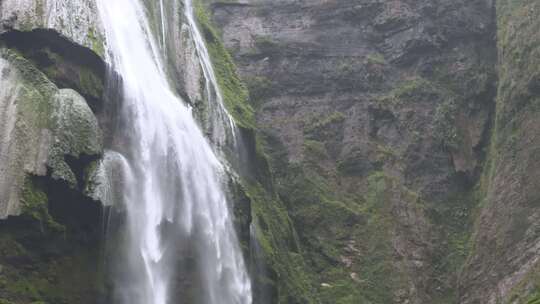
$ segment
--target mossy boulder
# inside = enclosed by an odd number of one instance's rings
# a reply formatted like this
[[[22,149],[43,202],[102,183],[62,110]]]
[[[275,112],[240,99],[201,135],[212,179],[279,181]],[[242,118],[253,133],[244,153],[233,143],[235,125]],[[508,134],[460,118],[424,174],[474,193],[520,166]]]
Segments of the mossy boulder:
[[[0,60],[1,77],[0,85],[3,89],[0,95],[0,114],[5,118],[2,122],[4,131],[0,137],[0,146],[3,152],[0,167],[2,173],[0,179],[1,198],[0,203],[0,219],[12,215],[18,215],[22,212],[20,201],[21,194],[24,190],[25,181],[28,176],[51,176],[55,179],[63,180],[72,187],[76,188],[79,168],[86,166],[85,161],[79,162],[83,157],[95,157],[101,153],[102,141],[96,118],[83,98],[74,91],[67,89],[60,90],[29,62],[12,51],[2,49]]]

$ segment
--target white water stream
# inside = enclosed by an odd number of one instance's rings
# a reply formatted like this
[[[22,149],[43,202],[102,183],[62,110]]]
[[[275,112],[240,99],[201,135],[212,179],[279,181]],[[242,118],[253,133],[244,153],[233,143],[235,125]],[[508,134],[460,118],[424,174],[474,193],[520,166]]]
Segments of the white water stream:
[[[223,184],[224,168],[214,153],[193,117],[190,109],[169,87],[157,48],[141,3],[137,0],[97,0],[99,11],[105,28],[111,67],[121,76],[123,97],[121,115],[123,139],[122,156],[123,169],[125,177],[121,189],[126,214],[125,237],[122,250],[125,267],[122,277],[115,283],[117,291],[116,300],[122,304],[155,304],[190,303],[182,297],[183,291],[174,289],[181,271],[176,265],[180,255],[189,249],[195,252],[198,275],[191,280],[199,280],[198,286],[203,287],[201,301],[205,304],[252,304],[251,285],[233,225]],[[205,73],[212,85],[217,86],[206,48],[194,22],[190,0],[186,4],[186,12]]]
[[[212,129],[214,130],[213,139],[215,143],[224,144],[224,140],[227,135],[227,127],[230,131],[232,136],[233,144],[236,144],[236,127],[233,119],[224,106],[223,96],[218,88],[218,84],[215,72],[212,66],[209,53],[206,47],[201,33],[196,24],[194,10],[192,0],[185,0],[184,4],[185,6],[185,14],[190,30],[191,35],[198,53],[199,60],[202,68],[205,79],[205,90],[209,100],[212,122],[214,125]],[[224,127],[219,125],[224,123],[229,124]]]

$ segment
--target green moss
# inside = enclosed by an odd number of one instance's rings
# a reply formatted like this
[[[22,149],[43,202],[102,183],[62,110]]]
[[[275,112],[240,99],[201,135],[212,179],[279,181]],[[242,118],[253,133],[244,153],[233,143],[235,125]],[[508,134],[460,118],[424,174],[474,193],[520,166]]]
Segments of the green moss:
[[[362,293],[355,284],[353,284],[347,274],[348,273],[339,273],[338,271],[338,276],[346,279],[340,279],[337,281],[333,281],[333,284],[323,285],[320,290],[321,297],[325,303],[348,304],[371,303],[363,297]]]
[[[386,104],[397,105],[409,102],[422,101],[431,97],[436,96],[440,94],[440,90],[431,82],[425,79],[420,77],[416,77],[408,80],[401,83],[390,92],[387,94],[382,96],[377,99],[380,103]]]
[[[100,292],[101,276],[100,272],[95,270],[100,268],[98,258],[95,254],[96,250],[90,249],[87,253],[72,249],[73,256],[67,255],[47,259],[41,259],[37,256],[30,257],[34,262],[32,266],[32,271],[27,271],[23,269],[10,268],[6,270],[6,274],[8,282],[3,289],[4,293],[15,299],[27,299],[22,303],[87,303]]]
[[[19,217],[12,217],[0,222],[0,297],[17,304],[26,303],[77,303],[86,304],[95,303],[98,298],[104,294],[104,278],[100,244],[96,240],[96,235],[92,236],[87,231],[79,230],[72,226],[68,226],[61,230],[43,230],[42,226],[33,224],[37,221],[26,213]],[[45,198],[37,182],[25,189],[27,198],[31,197],[37,207],[32,207],[31,211],[39,210],[38,217],[43,218],[46,213],[43,206]]]
[[[276,287],[278,292],[278,296],[277,303],[291,303],[292,299],[296,303],[315,303],[312,287],[312,280],[302,256],[299,252],[298,240],[286,210],[278,198],[270,194],[258,183],[243,182],[250,185],[244,189],[251,201],[254,222],[258,224],[257,234],[257,238],[270,268],[275,272],[276,277],[270,279]]]
[[[392,260],[393,250],[391,241],[393,232],[391,206],[389,202],[389,194],[394,191],[393,181],[382,172],[377,171],[372,173],[367,179],[367,188],[362,198],[358,198],[353,202],[341,203],[349,210],[348,215],[331,212],[326,212],[330,202],[323,203],[318,216],[326,219],[322,225],[323,229],[330,229],[335,238],[345,240],[346,242],[329,239],[323,241],[332,247],[336,261],[332,263],[328,260],[331,256],[327,253],[325,258],[315,262],[322,268],[319,275],[321,286],[319,290],[323,303],[392,303],[394,299],[393,292],[404,287],[406,280],[398,269],[394,266]],[[344,258],[349,260],[349,266],[338,263]],[[324,192],[324,195],[328,195],[332,192]],[[321,231],[317,231],[316,235],[321,235]],[[317,247],[313,252],[320,251]],[[322,221],[317,217],[316,221]],[[312,229],[309,225],[308,229]]]
[[[56,232],[61,232],[65,231],[65,227],[56,222],[51,216],[48,211],[48,198],[44,191],[29,177],[27,177],[24,184],[21,195],[22,211],[23,214],[39,222],[42,229],[50,230]]]
[[[44,216],[43,212],[47,212],[47,198],[46,194],[35,186],[31,179],[27,179],[24,186],[21,200],[23,204],[23,213],[30,215],[33,218],[40,220]]]
[[[343,123],[345,120],[345,116],[340,112],[335,111],[327,116],[321,117],[317,116],[311,117],[304,123],[304,133],[313,139],[317,139],[326,138],[325,133],[334,125]]]
[[[527,302],[527,304],[540,304],[540,297],[537,297]]]
[[[93,195],[96,188],[99,184],[100,181],[96,180],[97,176],[97,172],[99,169],[100,164],[101,160],[95,160],[91,162],[84,168],[83,173],[83,180],[85,187],[84,191],[86,195],[90,196],[91,197]]]
[[[78,75],[79,77],[78,85],[79,83],[79,89],[80,93],[87,96],[91,96],[100,99],[104,91],[104,84],[101,78],[96,75],[95,73],[88,69],[80,67]]]
[[[34,50],[35,54],[26,54],[31,57],[37,56],[36,54],[40,54],[40,56],[46,56],[50,64],[41,67],[41,68],[48,78],[55,82],[60,87],[69,87],[74,89],[79,93],[84,96],[99,100],[101,99],[104,91],[104,81],[95,71],[88,67],[76,64],[73,62],[67,61],[63,56],[48,49],[44,49],[40,50]]]
[[[44,5],[43,0],[36,0],[35,3],[35,14],[38,19],[39,20],[43,20],[45,16],[44,7]]]
[[[529,222],[530,210],[521,207],[529,203],[521,194],[534,197],[534,190],[526,186],[521,189],[514,205],[518,207],[508,209],[502,208],[504,204],[495,206],[490,204],[499,204],[505,200],[505,189],[494,189],[509,180],[519,180],[521,185],[534,185],[534,181],[527,177],[536,167],[536,163],[528,164],[530,156],[536,154],[528,138],[537,132],[537,124],[529,123],[535,121],[540,109],[540,101],[536,87],[536,76],[540,68],[540,36],[538,32],[540,3],[533,0],[501,0],[496,2],[497,17],[498,71],[498,82],[495,121],[490,136],[491,140],[483,168],[483,172],[476,190],[477,194],[474,199],[477,203],[477,210],[485,209],[503,216],[493,218],[503,220],[499,224],[478,222],[479,229],[490,227],[495,233],[489,235],[490,239],[484,240],[480,243],[467,244],[463,247],[470,256],[476,255],[490,259],[512,255],[513,243],[522,241],[528,229],[532,227]],[[506,294],[500,303],[536,303],[540,294],[539,266],[535,265],[519,276],[521,281],[513,286],[512,290]],[[517,273],[503,265],[493,265],[493,271],[505,276]],[[480,245],[487,242],[490,246]]]
[[[336,165],[338,173],[342,176],[365,176],[371,170],[375,167],[379,167],[377,163],[371,164],[366,158],[364,150],[354,149],[337,161]]]
[[[475,217],[474,210],[478,207],[478,203],[481,199],[478,188],[460,191],[441,202],[434,202],[427,204],[428,208],[428,217],[433,224],[432,228],[438,239],[444,240],[437,245],[431,257],[430,265],[433,278],[439,282],[439,292],[437,293],[439,301],[443,303],[455,303],[459,299],[454,286],[456,277],[455,275],[461,271],[465,263],[473,248],[472,243],[473,226]]]
[[[87,36],[88,40],[90,41],[92,50],[97,54],[102,57],[105,57],[105,53],[104,40],[94,28],[90,28],[88,31]]]
[[[244,191],[251,202],[251,206],[253,222],[257,224],[257,239],[264,254],[266,263],[271,271],[269,276],[260,280],[277,289],[277,296],[276,303],[316,303],[313,288],[313,280],[301,253],[296,234],[286,210],[281,201],[272,190],[271,181],[268,177],[270,173],[266,171],[259,177],[260,181],[246,180],[242,182]],[[249,129],[255,129],[255,122],[253,110],[248,102],[248,91],[241,81],[231,58],[221,42],[217,32],[212,25],[202,4],[198,2],[195,7],[196,17],[205,39],[206,43],[216,74],[226,108],[240,126]],[[265,79],[256,79],[257,81],[251,82],[254,96],[261,96],[267,93],[270,83]],[[267,166],[263,146],[259,138],[255,141],[258,166],[258,170],[264,171]],[[261,182],[267,185],[262,187]],[[261,47],[267,45],[262,43]]]
[[[339,81],[343,81],[354,78],[354,75],[356,72],[354,68],[355,63],[350,60],[352,59],[348,58],[342,58],[337,65],[336,70],[338,77],[339,77]]]
[[[7,285],[7,292],[17,295],[22,295],[31,299],[32,300],[36,300],[40,299],[40,295],[38,291],[38,289],[35,284],[37,282],[31,282],[24,280],[20,280]],[[38,282],[41,283],[43,282]]]
[[[393,301],[393,291],[403,287],[406,281],[400,270],[395,268],[392,263],[393,250],[391,240],[393,232],[391,206],[389,202],[389,194],[393,192],[394,182],[382,172],[372,173],[367,180],[368,188],[362,197],[349,196],[336,191],[337,187],[314,171],[307,170],[302,166],[290,165],[287,176],[280,183],[280,192],[285,201],[287,209],[293,220],[301,242],[305,248],[304,255],[310,266],[317,274],[314,279],[319,287],[318,292],[322,303],[389,303]],[[403,198],[416,199],[403,190]],[[349,266],[344,265],[344,260],[348,260]]]
[[[26,258],[28,257],[28,253],[23,246],[22,246],[15,240],[13,235],[5,234],[0,234],[0,257],[3,259]]]
[[[540,302],[540,263],[537,263],[521,280],[519,283],[514,286],[510,292],[508,297],[504,303],[507,304],[521,303],[525,304],[529,304],[533,303],[536,304]]]
[[[398,87],[391,91],[391,95],[400,100],[407,99],[412,99],[416,97],[427,89],[430,89],[432,83],[423,78],[414,78],[403,83]]]
[[[366,56],[366,59],[367,63],[372,64],[374,64],[383,65],[387,63],[384,57],[385,56],[380,53],[371,53]]]
[[[319,160],[324,159],[328,157],[328,154],[325,146],[324,143],[318,141],[310,140],[306,140],[303,145],[305,154],[317,160]]]
[[[518,117],[527,111],[534,113],[540,112],[540,100],[537,93],[538,81],[538,72],[540,68],[540,33],[536,30],[540,25],[540,21],[535,14],[540,8],[540,2],[529,0],[502,0],[497,2],[498,22],[498,47],[500,56],[499,81],[496,122],[497,134],[496,141],[503,143],[513,127],[515,120],[522,121],[523,117]]]
[[[387,183],[388,183],[386,175],[381,171],[376,171],[370,175],[367,179],[368,185],[368,190],[366,195],[366,199],[367,207],[371,209],[379,207],[377,204],[385,201],[383,198],[388,187]]]
[[[258,50],[258,52],[270,55],[279,53],[282,48],[280,45],[269,36],[255,36],[254,38],[254,42],[255,46]]]
[[[457,106],[454,100],[450,99],[442,102],[437,107],[435,112],[434,121],[434,137],[443,145],[449,148],[454,149],[458,149],[462,141],[460,134],[456,125]]]
[[[397,291],[406,289],[410,280],[407,270],[400,268],[399,263],[395,263],[395,250],[391,242],[396,236],[396,226],[394,208],[391,202],[396,196],[412,208],[418,204],[418,195],[404,187],[396,180],[381,171],[374,171],[367,179],[367,189],[364,195],[364,205],[367,215],[367,223],[359,228],[356,234],[356,242],[359,247],[360,256],[358,262],[360,285],[365,291],[362,295],[367,299],[367,303],[392,303],[396,301],[395,296]]]
[[[376,157],[376,161],[379,163],[389,163],[396,160],[399,160],[400,156],[401,155],[389,146],[380,144],[376,144],[376,150],[377,152]]]
[[[0,48],[0,56],[12,64],[17,70],[18,74],[27,90],[36,91],[35,95],[42,95],[35,98],[27,98],[34,103],[31,105],[42,111],[46,111],[41,115],[46,116],[50,114],[49,103],[36,99],[40,97],[45,100],[48,100],[54,94],[57,89],[55,85],[48,80],[46,75],[35,67],[32,63],[27,60],[16,50]]]
[[[249,89],[250,99],[253,105],[257,107],[261,105],[263,99],[270,95],[272,92],[273,85],[272,81],[265,77],[259,77],[251,77],[245,80],[248,88]]]
[[[61,90],[54,96],[54,101],[56,105],[53,117],[55,123],[52,129],[56,139],[50,148],[49,154],[48,165],[52,170],[51,175],[54,179],[64,180],[69,183],[71,187],[76,187],[78,178],[65,160],[66,155],[78,158],[85,156],[98,156],[102,151],[102,136],[96,118],[82,97],[74,91],[70,90]]]
[[[254,113],[248,99],[249,93],[239,77],[232,59],[230,55],[223,45],[217,32],[213,26],[208,16],[202,3],[198,1],[195,4],[195,12],[197,20],[206,41],[206,45],[213,64],[218,84],[220,88],[225,106],[229,112],[240,126],[246,128],[251,129],[255,129],[255,122]]]

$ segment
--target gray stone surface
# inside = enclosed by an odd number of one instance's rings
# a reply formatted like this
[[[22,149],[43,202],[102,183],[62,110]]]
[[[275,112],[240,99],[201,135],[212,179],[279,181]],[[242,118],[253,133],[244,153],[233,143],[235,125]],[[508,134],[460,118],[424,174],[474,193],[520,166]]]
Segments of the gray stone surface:
[[[44,176],[50,173],[53,178],[64,180],[74,188],[77,181],[74,173],[64,159],[68,155],[77,158],[83,155],[92,156],[99,155],[102,149],[101,134],[95,117],[83,98],[74,91],[67,89],[60,90],[29,62],[10,51],[2,49],[0,61],[1,76],[0,81],[0,112],[2,132],[0,136],[0,218],[21,214],[21,205],[19,199],[25,180],[29,176]]]
[[[496,32],[493,2],[484,0],[466,1],[348,0],[312,1],[290,0],[285,1],[262,0],[258,1],[213,1],[211,11],[227,47],[231,50],[256,105],[258,125],[269,140],[275,156],[272,164],[288,206],[320,282],[331,285],[350,284],[340,299],[330,288],[319,288],[325,304],[353,299],[351,303],[363,303],[362,295],[375,303],[457,303],[457,273],[467,254],[458,243],[472,232],[474,200],[468,198],[480,174],[494,105],[497,55],[495,37]],[[364,201],[373,198],[371,183],[381,174],[387,178],[386,199],[379,202],[390,209],[377,210],[375,215],[360,212],[367,223],[386,217],[390,226],[379,226],[377,237],[364,237],[370,226],[358,219],[354,224],[343,224],[334,211],[323,204],[325,199],[339,201],[349,208],[367,208]],[[315,199],[312,195],[295,198],[297,189],[288,185],[298,179],[298,167],[308,178],[324,185],[322,198]],[[370,248],[389,245],[389,257]],[[378,277],[373,277],[371,265],[380,265]],[[323,228],[312,216],[331,223]],[[350,244],[364,249],[350,250]],[[352,275],[350,281],[342,278],[348,274]],[[334,276],[336,271],[344,272],[341,276]]]
[[[3,0],[0,4],[0,33],[11,30],[25,31],[29,31],[37,29],[49,29],[57,32],[77,44],[90,48],[100,55],[104,56],[104,34],[97,10],[95,1],[91,0]]]

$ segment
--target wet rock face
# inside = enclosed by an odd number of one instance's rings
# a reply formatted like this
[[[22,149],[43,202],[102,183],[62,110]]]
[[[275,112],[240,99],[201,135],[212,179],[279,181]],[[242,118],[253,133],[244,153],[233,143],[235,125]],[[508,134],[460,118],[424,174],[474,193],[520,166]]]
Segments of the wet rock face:
[[[450,86],[448,94],[459,93],[473,107],[477,96],[492,88],[485,88],[490,83],[481,77],[488,78],[494,57],[492,8],[483,1],[440,2],[426,1],[323,1],[319,2],[285,1],[273,2],[263,1],[256,4],[217,4],[213,6],[215,21],[224,27],[223,35],[227,47],[232,50],[255,98],[263,100],[259,117],[261,124],[275,124],[272,129],[283,130],[283,138],[287,138],[287,147],[291,160],[301,160],[302,139],[300,120],[334,111],[357,117],[357,119],[346,119],[343,125],[344,139],[352,141],[333,153],[349,154],[348,150],[354,150],[352,145],[364,139],[351,139],[359,136],[357,131],[346,132],[355,126],[365,130],[370,120],[377,120],[376,109],[368,114],[368,108],[385,107],[377,99],[404,84],[404,90],[424,85],[421,78],[437,82],[437,95],[445,95],[444,89]],[[433,115],[438,104],[447,97],[419,93],[412,96],[413,101],[421,100],[430,106],[418,105],[420,102],[408,102],[392,116],[400,116],[408,110],[425,121]],[[471,135],[472,146],[479,141],[478,131]],[[381,126],[374,126],[366,135],[375,135]],[[396,145],[402,136],[394,136],[393,141]],[[472,159],[466,159],[467,166],[474,166]],[[295,119],[278,119],[295,115],[300,116]],[[472,76],[475,68],[485,68]],[[393,120],[387,116],[387,126]],[[462,86],[453,90],[452,86]]]
[[[5,32],[14,30],[28,32],[37,29],[48,29],[53,30],[75,43],[88,48],[92,50],[101,56],[104,56],[104,37],[104,33],[97,13],[97,9],[95,1],[89,0],[65,1],[51,0],[5,0],[0,3],[0,34]]]
[[[18,200],[28,175],[43,176],[50,174],[56,179],[62,180],[75,187],[76,183],[76,175],[65,160],[66,155],[77,158],[83,155],[96,156],[100,154],[102,149],[101,135],[96,118],[82,97],[74,91],[66,89],[60,90],[29,62],[9,51],[3,49],[1,59],[1,84],[3,91],[0,100],[4,127],[1,141],[2,197],[0,202],[1,218],[21,214],[24,205]]]
[[[536,148],[539,142],[540,124],[538,119],[536,82],[540,67],[538,42],[540,38],[536,29],[540,24],[540,2],[525,1],[497,1],[498,22],[499,78],[496,124],[493,138],[489,179],[484,205],[478,217],[474,239],[475,249],[469,258],[463,272],[461,282],[461,303],[533,303],[539,300],[540,275],[540,232],[539,228],[540,208],[540,198],[538,173],[540,165]]]
[[[72,89],[58,87],[48,75],[59,75],[53,70],[48,70],[46,75],[32,56],[22,57],[26,52],[16,44],[12,45],[16,50],[6,47],[6,36],[0,36],[0,115],[1,119],[0,146],[0,260],[0,302],[15,303],[24,303],[44,300],[59,303],[95,303],[103,294],[104,287],[101,268],[95,264],[100,264],[101,205],[89,197],[87,192],[89,180],[103,151],[102,134],[96,115],[82,96]],[[35,50],[44,50],[37,44]],[[78,48],[71,44],[74,53]],[[73,83],[81,84],[76,78]],[[53,67],[61,69],[62,65]]]
[[[274,256],[272,281],[284,273],[296,273],[285,293],[274,286],[262,291],[285,303],[415,303],[489,303],[528,303],[540,292],[539,235],[538,134],[537,103],[539,95],[538,33],[540,8],[536,0],[487,0],[269,0],[209,1],[213,18],[248,87],[256,109],[258,126],[265,141],[279,196],[271,201],[284,201],[286,209],[260,198],[253,210],[241,209],[241,237],[247,240],[247,224],[263,210],[269,216],[259,223],[273,244],[262,243]],[[0,218],[22,214],[0,222],[0,302],[26,303],[43,300],[55,303],[94,303],[104,295],[104,282],[94,265],[99,259],[99,205],[83,193],[102,148],[98,119],[102,116],[105,69],[103,38],[93,1],[1,0],[0,5],[0,175]],[[176,91],[199,110],[203,125],[205,96],[202,73],[190,34],[184,25],[182,0],[166,1],[165,45],[169,78],[175,79]],[[157,1],[144,1],[156,36],[162,31]],[[270,182],[265,161],[254,167]],[[303,260],[312,273],[308,276],[303,274]],[[17,50],[22,57],[4,51],[5,47]],[[288,216],[297,233],[290,231]]]
[[[11,303],[47,302],[60,303],[97,303],[104,295],[104,280],[102,276],[100,247],[102,209],[99,203],[90,198],[90,179],[103,150],[102,133],[97,116],[102,115],[105,71],[103,41],[93,1],[8,1],[0,1],[0,232],[0,302]]]
[[[457,273],[469,253],[467,242],[473,230],[472,211],[477,204],[475,187],[483,170],[495,106],[497,57],[495,11],[492,1],[386,1],[374,0],[352,1],[292,1],[238,1],[233,3],[215,2],[211,7],[214,21],[222,30],[224,42],[233,55],[256,105],[258,124],[266,138],[283,199],[294,221],[312,268],[317,274],[316,283],[323,303],[372,301],[376,303],[457,303]]]

